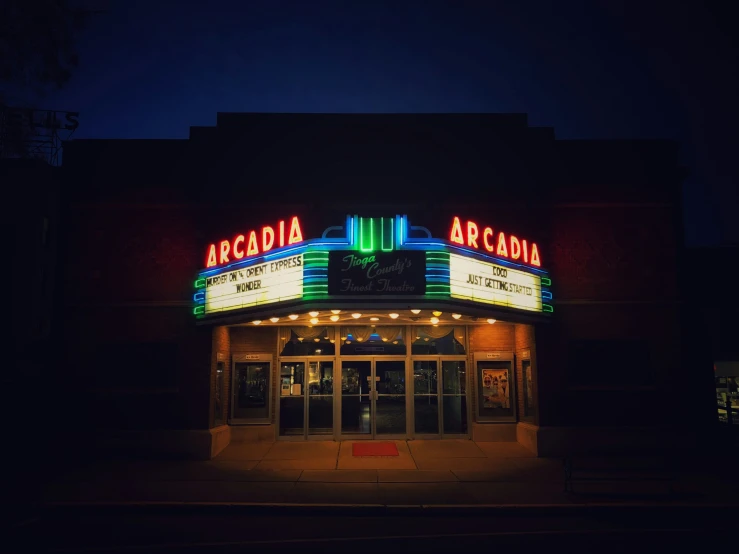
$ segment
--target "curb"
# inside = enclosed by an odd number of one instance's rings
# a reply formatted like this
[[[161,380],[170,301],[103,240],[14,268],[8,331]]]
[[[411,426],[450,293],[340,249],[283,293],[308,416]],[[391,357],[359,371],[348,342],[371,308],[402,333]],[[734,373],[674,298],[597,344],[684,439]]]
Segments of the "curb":
[[[415,516],[426,515],[430,516],[449,515],[463,516],[495,513],[513,515],[521,514],[546,516],[555,514],[568,516],[602,514],[632,513],[636,511],[650,512],[659,511],[676,513],[687,512],[734,514],[739,510],[739,504],[717,503],[670,503],[666,502],[554,504],[515,504],[443,505],[427,504],[395,505],[373,504],[265,503],[219,502],[153,502],[52,502],[39,506],[42,510],[67,513],[92,512],[96,514],[127,513],[211,513],[234,512],[263,515],[363,515],[386,516],[392,515]]]

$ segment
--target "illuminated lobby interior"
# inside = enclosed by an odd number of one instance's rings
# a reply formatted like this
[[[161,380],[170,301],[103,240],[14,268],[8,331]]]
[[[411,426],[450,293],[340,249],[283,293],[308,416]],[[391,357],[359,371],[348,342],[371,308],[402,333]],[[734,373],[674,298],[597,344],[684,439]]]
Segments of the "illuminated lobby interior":
[[[513,322],[451,310],[448,306],[394,309],[374,309],[366,306],[277,313],[229,325],[214,326],[212,407],[213,427],[227,429],[230,436],[258,440],[358,440],[460,438],[526,443],[525,427],[537,425],[537,403],[534,331],[533,324]]]

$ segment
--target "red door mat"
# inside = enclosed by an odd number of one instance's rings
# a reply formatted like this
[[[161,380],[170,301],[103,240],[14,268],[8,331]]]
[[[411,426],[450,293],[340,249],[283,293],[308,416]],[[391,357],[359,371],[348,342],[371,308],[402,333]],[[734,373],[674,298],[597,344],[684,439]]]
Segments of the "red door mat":
[[[355,457],[378,456],[399,456],[399,453],[396,444],[392,442],[371,442],[356,442],[352,444],[352,455]]]

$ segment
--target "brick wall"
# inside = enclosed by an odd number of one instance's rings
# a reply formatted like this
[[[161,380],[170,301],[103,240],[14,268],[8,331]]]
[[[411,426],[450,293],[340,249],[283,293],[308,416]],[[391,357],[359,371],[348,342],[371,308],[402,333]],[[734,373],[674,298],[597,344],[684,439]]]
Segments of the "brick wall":
[[[501,323],[499,322],[491,325],[468,326],[469,340],[470,350],[468,354],[468,366],[470,369],[470,389],[468,395],[473,422],[476,418],[477,382],[476,369],[474,363],[474,355],[476,352],[497,351],[515,352],[515,329],[513,324]]]
[[[551,214],[551,227],[548,238],[546,267],[552,275],[555,302],[570,299],[610,300],[675,300],[678,295],[677,267],[679,240],[673,207],[668,205],[598,206],[554,205]]]
[[[211,376],[210,411],[210,427],[214,427],[215,413],[214,409],[217,372],[217,367],[219,362],[223,362],[223,387],[221,393],[221,417],[224,423],[228,421],[231,375],[231,356],[230,335],[229,328],[225,326],[214,326],[212,332]]]
[[[550,323],[536,326],[536,355],[541,364],[532,361],[536,377],[540,425],[582,425],[595,424],[648,425],[678,418],[660,406],[665,398],[677,399],[684,394],[675,385],[681,374],[678,265],[681,247],[675,208],[672,204],[633,204],[616,205],[600,204],[559,204],[552,207],[548,245],[547,268],[551,272],[555,310]],[[602,371],[603,361],[619,357],[623,359],[623,369],[609,386],[592,386],[572,381],[571,343],[578,340],[646,341],[655,381],[649,386],[633,386],[629,377],[636,364],[630,361],[628,351],[604,351],[593,359],[592,372]]]
[[[524,416],[524,393],[523,370],[522,366],[523,362],[523,351],[528,350],[531,362],[532,380],[534,391],[535,407],[538,392],[537,382],[535,336],[535,330],[532,325],[522,324],[514,324],[516,364],[516,382],[518,398],[517,400],[518,418],[530,421],[534,418]]]
[[[66,243],[63,279],[67,301],[79,302],[162,301],[191,301],[195,275],[203,257],[197,237],[198,222],[195,209],[177,207],[139,206],[124,205],[119,207],[84,205],[71,206],[66,218]]]
[[[47,386],[55,390],[55,402],[59,409],[51,412],[69,416],[70,425],[84,424],[106,428],[206,428],[209,384],[208,371],[212,349],[209,330],[193,325],[191,310],[174,307],[76,307],[66,309],[62,356],[46,362],[54,369],[48,373]],[[151,360],[130,361],[131,367],[118,367],[121,358],[147,345],[161,347],[169,354],[152,366]]]
[[[601,423],[629,425],[637,424],[650,425],[681,419],[681,411],[689,418],[690,409],[667,411],[667,406],[691,406],[690,387],[684,386],[680,341],[679,304],[665,305],[646,303],[586,304],[557,306],[552,324],[538,326],[536,330],[536,351],[541,367],[538,373],[540,425],[592,424]],[[641,367],[632,361],[629,350],[605,351],[592,360],[592,372],[601,371],[600,356],[623,359],[622,371],[612,379],[612,383],[601,386],[589,386],[573,381],[569,371],[570,353],[568,346],[573,339],[645,340],[648,346],[650,369],[654,376],[651,386],[642,384],[639,379],[629,379],[632,368]]]

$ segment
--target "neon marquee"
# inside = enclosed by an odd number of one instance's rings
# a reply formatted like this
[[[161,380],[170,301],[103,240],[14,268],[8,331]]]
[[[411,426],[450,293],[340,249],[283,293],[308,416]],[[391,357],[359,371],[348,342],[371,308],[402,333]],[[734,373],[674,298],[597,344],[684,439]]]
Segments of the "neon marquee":
[[[301,243],[303,239],[299,218],[296,216],[291,219],[288,226],[284,220],[278,221],[277,230],[271,226],[264,226],[258,234],[255,230],[250,231],[248,235],[242,234],[238,235],[232,240],[225,240],[209,245],[207,252],[206,267],[209,268],[250,257],[267,252],[274,248]]]
[[[541,267],[540,255],[537,244],[524,239],[520,239],[514,235],[507,235],[502,231],[494,232],[493,228],[488,226],[482,228],[473,221],[466,221],[464,226],[459,217],[454,216],[449,238],[451,242],[486,251],[491,254],[501,257],[519,261],[537,267]]]

